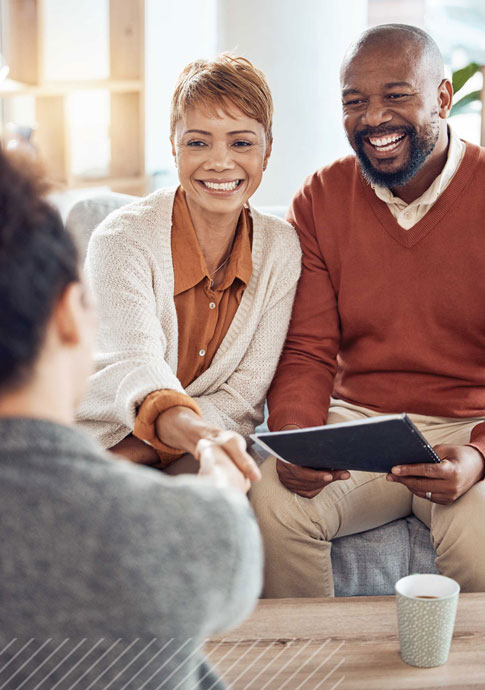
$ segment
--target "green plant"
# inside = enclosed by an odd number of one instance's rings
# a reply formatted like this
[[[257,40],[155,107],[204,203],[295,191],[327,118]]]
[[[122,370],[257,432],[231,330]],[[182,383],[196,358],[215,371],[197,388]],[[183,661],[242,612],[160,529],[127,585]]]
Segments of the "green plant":
[[[469,80],[473,76],[478,72],[482,70],[482,66],[477,63],[473,62],[454,72],[452,76],[452,83],[455,96]],[[481,101],[481,90],[477,90],[469,93],[462,97],[453,104],[450,115],[455,115],[470,112],[476,112],[472,105],[476,101]]]

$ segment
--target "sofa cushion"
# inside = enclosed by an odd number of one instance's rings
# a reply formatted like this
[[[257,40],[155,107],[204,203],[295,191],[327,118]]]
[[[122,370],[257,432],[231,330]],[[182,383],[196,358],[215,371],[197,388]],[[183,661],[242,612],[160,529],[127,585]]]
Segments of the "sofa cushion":
[[[394,584],[400,578],[413,573],[438,573],[435,564],[436,554],[430,540],[430,533],[426,526],[414,516],[403,519],[399,519],[380,527],[357,534],[335,539],[332,544],[332,564],[336,596],[383,595],[394,594]]]
[[[138,198],[129,195],[116,193],[108,193],[104,195],[100,195],[84,199],[77,202],[73,205],[67,216],[66,223],[66,228],[72,233],[76,240],[79,249],[81,261],[84,261],[87,248],[92,231],[112,212]]]

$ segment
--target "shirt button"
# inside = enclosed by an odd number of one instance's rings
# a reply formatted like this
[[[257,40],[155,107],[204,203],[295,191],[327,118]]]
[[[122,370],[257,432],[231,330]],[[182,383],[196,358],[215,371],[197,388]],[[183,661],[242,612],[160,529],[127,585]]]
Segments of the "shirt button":
[[[202,357],[205,356],[206,352],[206,350],[202,349],[199,351],[199,355]]]
[[[209,308],[212,310],[216,308],[216,306],[215,302],[210,302],[209,304]]]

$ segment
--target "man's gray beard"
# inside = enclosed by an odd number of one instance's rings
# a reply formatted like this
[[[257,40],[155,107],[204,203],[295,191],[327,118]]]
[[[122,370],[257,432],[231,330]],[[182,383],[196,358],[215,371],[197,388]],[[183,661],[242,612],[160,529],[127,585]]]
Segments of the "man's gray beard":
[[[409,154],[408,159],[401,169],[390,173],[380,171],[373,167],[363,149],[363,138],[374,134],[368,129],[355,135],[355,150],[364,177],[369,184],[376,184],[390,189],[403,186],[412,180],[435,147],[439,137],[439,127],[438,118],[428,124],[421,135],[418,135],[415,128],[410,126],[404,129],[400,128],[398,131],[406,133],[409,139]],[[390,129],[386,132],[383,128],[377,133],[382,136],[387,133],[391,133],[396,130]]]

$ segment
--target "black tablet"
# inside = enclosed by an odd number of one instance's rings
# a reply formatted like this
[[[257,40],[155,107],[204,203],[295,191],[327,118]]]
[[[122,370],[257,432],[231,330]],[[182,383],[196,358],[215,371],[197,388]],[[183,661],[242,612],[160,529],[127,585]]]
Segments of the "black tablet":
[[[260,433],[250,436],[265,450],[284,461],[301,466],[317,469],[340,469],[387,473],[396,465],[411,464],[429,462],[440,463],[439,457],[405,413],[397,415],[385,415],[318,427],[285,431]]]

